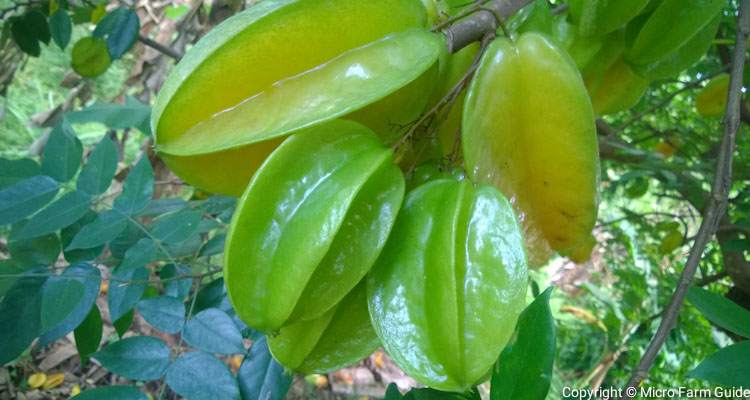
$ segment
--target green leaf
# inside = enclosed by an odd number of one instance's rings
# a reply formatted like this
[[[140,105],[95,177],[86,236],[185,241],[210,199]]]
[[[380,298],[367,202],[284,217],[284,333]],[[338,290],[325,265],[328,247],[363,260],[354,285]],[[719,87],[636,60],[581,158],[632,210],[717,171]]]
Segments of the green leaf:
[[[147,269],[143,267],[138,267],[127,269],[123,269],[119,266],[114,272],[112,276],[113,280],[111,281],[108,294],[108,304],[111,318],[113,321],[118,319],[130,311],[140,299],[143,295],[146,286],[145,283],[126,283],[129,281],[144,281],[148,279],[149,273]]]
[[[152,168],[147,156],[144,155],[133,167],[125,179],[123,192],[116,199],[113,207],[123,213],[130,215],[136,214],[146,208],[150,202],[153,194],[154,177]]]
[[[15,235],[25,224],[24,220],[14,225],[10,235],[8,246],[12,259],[27,266],[50,265],[55,263],[61,250],[60,240],[56,234],[51,234],[29,239],[16,240]]]
[[[103,399],[112,400],[148,400],[147,396],[134,387],[126,386],[120,386],[117,385],[113,386],[104,386],[82,392],[78,395],[71,398],[77,400],[99,400]]]
[[[128,128],[139,127],[150,120],[151,108],[130,96],[126,96],[125,104],[101,103],[96,103],[82,110],[68,113],[66,115],[66,119],[72,123],[84,123],[97,122],[103,124],[111,129],[124,129]]]
[[[39,339],[40,345],[44,345],[51,343],[72,331],[84,321],[92,306],[94,306],[100,290],[101,278],[99,270],[87,263],[79,263],[66,268],[61,277],[73,282],[79,282],[83,287],[83,293],[75,307],[67,316],[51,329],[47,330]],[[45,309],[45,302],[48,298],[45,287],[45,298],[43,298],[43,313]]]
[[[21,220],[39,210],[53,199],[59,190],[59,186],[57,182],[48,176],[39,175],[22,180],[12,185],[0,190],[0,225],[11,224]]]
[[[292,374],[286,373],[284,369],[272,356],[268,348],[267,342],[265,337],[261,337],[253,342],[249,354],[243,361],[237,373],[237,379],[242,398],[245,400],[255,399],[278,400],[284,400],[292,381]]]
[[[72,32],[72,24],[71,19],[67,12],[64,9],[60,8],[49,18],[49,27],[52,38],[59,47],[64,50],[70,41]]]
[[[34,33],[35,38],[39,41],[47,44],[50,42],[51,36],[46,16],[42,12],[35,10],[30,10],[25,13],[22,20],[29,30]]]
[[[227,293],[223,278],[218,278],[201,288],[196,296],[194,311],[197,313],[205,309],[219,307],[225,297],[226,298]]]
[[[42,290],[41,315],[41,323],[42,331],[47,331],[63,321],[76,307],[83,297],[84,293],[84,285],[80,282],[61,275],[50,277],[46,282]]]
[[[169,264],[162,268],[159,275],[162,280],[170,279],[165,284],[165,295],[173,297],[181,300],[188,296],[189,293],[192,286],[192,278],[176,279],[171,279],[179,275],[185,275],[190,274],[191,270],[186,266],[182,265],[176,266],[173,264]]]
[[[72,66],[75,71],[83,77],[93,78],[100,75],[105,72],[111,63],[111,61],[105,41],[99,38],[91,37],[84,37],[76,42],[72,51]]]
[[[546,398],[550,385],[555,354],[555,326],[549,305],[552,288],[548,288],[540,295],[522,312],[517,323],[515,337],[504,349],[495,366],[491,380],[490,400],[514,399],[542,400]]]
[[[76,222],[88,212],[91,204],[91,196],[78,191],[74,191],[65,195],[54,202],[30,219],[18,233],[16,239],[23,239],[35,237],[55,232]]]
[[[142,300],[138,303],[137,308],[140,314],[150,325],[159,330],[166,333],[176,333],[181,330],[185,319],[185,306],[183,302],[171,296],[161,296]]]
[[[240,400],[240,394],[237,382],[227,366],[212,355],[201,352],[192,352],[181,355],[166,371],[166,382],[172,390],[181,396],[190,399],[207,399]]]
[[[11,25],[10,32],[11,32],[11,36],[19,48],[25,53],[33,57],[39,57],[41,50],[38,39],[37,39],[35,34],[29,25],[27,25],[23,17],[15,17],[8,20]]]
[[[744,308],[720,295],[698,287],[691,287],[688,292],[687,299],[710,321],[721,327],[746,338],[750,338],[750,312]]]
[[[744,239],[732,239],[727,241],[723,247],[728,251],[735,252],[741,252],[750,251],[750,240]]]
[[[98,215],[93,211],[89,210],[86,214],[77,221],[67,227],[62,229],[60,233],[60,237],[64,251],[64,256],[65,260],[72,264],[77,262],[94,260],[102,251],[104,246],[102,245],[86,249],[73,249],[71,250],[65,249],[69,246],[73,239],[84,226],[96,220]]]
[[[37,162],[29,158],[11,159],[0,158],[0,189],[4,188],[24,179],[32,177],[40,174],[40,167]]]
[[[210,239],[206,243],[202,248],[199,254],[200,257],[208,257],[219,254],[223,253],[226,239],[226,234],[221,233],[215,236]]]
[[[445,392],[430,388],[411,389],[403,398],[407,400],[481,400],[478,391],[474,389],[467,393],[461,393]]]
[[[704,360],[694,369],[688,373],[688,377],[705,380],[720,385],[731,387],[745,387],[750,386],[750,363],[747,362],[750,358],[750,341],[742,341],[742,342],[723,348]]]
[[[162,340],[148,336],[137,336],[123,339],[113,343],[91,356],[98,360],[105,368],[114,373],[133,380],[152,380],[159,379],[164,373],[170,362],[170,350]]]
[[[74,331],[75,344],[82,364],[87,362],[91,354],[97,351],[101,342],[103,325],[99,308],[95,303],[84,320]]]
[[[118,150],[116,146],[109,136],[105,136],[91,152],[86,163],[83,168],[77,182],[77,188],[82,191],[93,195],[102,194],[108,189],[117,169],[118,159]]]
[[[72,128],[67,121],[64,120],[52,130],[44,150],[44,156],[41,167],[42,173],[51,177],[60,182],[66,182],[74,177],[80,165],[83,152],[83,147]]]
[[[124,335],[129,329],[133,321],[134,317],[134,312],[132,309],[120,318],[114,321],[113,324],[118,335],[118,337],[122,339]]]
[[[0,366],[13,360],[23,353],[26,349],[38,335],[41,327],[40,311],[41,307],[41,292],[47,277],[31,276],[36,270],[31,270],[28,274],[17,279],[0,302],[0,344]]]
[[[138,216],[155,216],[169,213],[179,211],[187,207],[188,203],[184,200],[179,198],[168,198],[164,199],[153,199],[144,210],[138,213]]]
[[[65,250],[85,249],[97,247],[106,243],[117,237],[127,226],[128,222],[127,217],[114,210],[110,210],[101,214],[92,222],[82,227],[68,246],[66,246]]]
[[[183,331],[183,338],[191,347],[211,353],[230,354],[239,354],[244,353],[245,349],[243,343],[241,333],[230,317],[224,312],[216,308],[210,308],[200,312],[187,322]]]
[[[109,53],[112,59],[116,59],[120,57],[132,47],[138,37],[140,26],[140,22],[136,13],[131,9],[120,7],[107,14],[98,24],[93,34],[98,37],[106,37]]]
[[[153,236],[158,240],[165,243],[179,243],[184,241],[196,232],[202,217],[200,213],[187,209],[174,213],[168,214],[155,220],[151,232]]]

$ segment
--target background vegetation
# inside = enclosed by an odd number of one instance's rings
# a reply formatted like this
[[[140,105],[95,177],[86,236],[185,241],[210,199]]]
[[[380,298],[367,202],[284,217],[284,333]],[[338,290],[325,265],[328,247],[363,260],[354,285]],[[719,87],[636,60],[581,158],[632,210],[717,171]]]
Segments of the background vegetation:
[[[265,390],[275,399],[284,395],[293,379],[270,359],[262,338],[236,318],[227,300],[220,273],[224,234],[236,200],[209,195],[179,182],[152,153],[148,120],[151,101],[178,56],[217,23],[248,5],[240,1],[69,2],[72,17],[80,13],[81,23],[73,25],[70,44],[63,49],[53,41],[42,43],[38,58],[26,55],[10,37],[10,16],[22,15],[30,7],[51,7],[49,3],[2,1],[0,52],[0,191],[42,173],[53,177],[34,182],[34,196],[0,211],[0,360],[6,364],[0,374],[0,398],[64,398],[93,387],[132,399],[131,388],[154,397],[198,394],[230,398],[239,392],[249,399]],[[550,301],[557,331],[557,346],[550,398],[560,398],[562,387],[623,387],[644,353],[674,292],[701,222],[714,177],[723,129],[722,119],[700,117],[695,110],[695,96],[708,80],[729,67],[739,2],[730,1],[714,44],[701,62],[675,78],[652,83],[646,95],[633,109],[599,120],[602,148],[601,201],[593,260],[581,265],[559,257],[532,275],[538,287],[556,286]],[[728,207],[698,266],[693,289],[644,383],[649,386],[698,388],[750,383],[750,350],[745,346],[696,371],[696,367],[726,347],[745,340],[750,330],[750,165],[750,113],[743,102]],[[78,39],[91,35],[97,12],[111,13],[119,6],[138,14],[135,44],[96,79],[82,78],[71,70],[71,47]],[[403,390],[413,384],[380,351],[357,366],[327,376],[295,377],[289,396],[322,397],[383,396],[388,383],[395,382]],[[190,352],[166,369],[169,362],[193,347],[219,356]],[[145,42],[165,43],[166,50]],[[62,279],[59,275],[71,274],[77,279]]]

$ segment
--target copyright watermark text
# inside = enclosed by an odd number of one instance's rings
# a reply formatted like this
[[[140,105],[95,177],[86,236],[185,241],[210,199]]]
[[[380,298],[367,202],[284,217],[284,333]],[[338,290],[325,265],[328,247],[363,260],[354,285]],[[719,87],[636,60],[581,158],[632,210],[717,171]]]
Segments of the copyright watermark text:
[[[592,389],[564,387],[562,391],[563,397],[567,399],[590,400],[599,399],[604,400],[626,398],[628,397],[635,398],[658,399],[665,398],[671,399],[676,398],[693,398],[704,399],[708,398],[725,399],[731,399],[746,398],[750,397],[750,388],[737,387],[733,388],[725,388],[717,387],[712,389],[680,387],[670,388],[644,387],[636,388],[630,387],[625,389],[612,387]]]

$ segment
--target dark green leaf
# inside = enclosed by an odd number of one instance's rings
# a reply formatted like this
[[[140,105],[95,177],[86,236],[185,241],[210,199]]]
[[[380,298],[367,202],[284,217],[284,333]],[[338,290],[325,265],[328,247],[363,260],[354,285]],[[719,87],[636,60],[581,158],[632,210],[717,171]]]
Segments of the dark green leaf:
[[[76,222],[87,213],[91,204],[91,199],[90,195],[78,191],[74,191],[67,194],[57,200],[31,218],[17,234],[16,238],[20,240],[39,236],[55,232]]]
[[[16,240],[15,235],[25,224],[24,220],[14,225],[9,238],[8,247],[12,258],[18,262],[27,266],[47,265],[51,265],[55,263],[61,250],[60,240],[56,234],[51,234],[29,239]]]
[[[125,229],[113,240],[109,242],[109,248],[114,258],[121,259],[125,258],[125,253],[141,239],[148,238],[137,221],[129,220]]]
[[[39,57],[41,50],[40,45],[35,33],[29,25],[27,25],[23,17],[15,17],[8,20],[11,25],[11,36],[20,49],[25,53],[33,57]]]
[[[226,238],[226,234],[218,234],[206,242],[204,246],[201,250],[199,255],[202,257],[208,257],[219,254],[223,253]]]
[[[516,328],[515,336],[502,352],[492,374],[490,399],[494,400],[509,399],[518,399],[541,400],[546,398],[549,388],[551,379],[556,347],[555,342],[555,327],[549,306],[552,288],[548,288],[531,303],[520,315]]]
[[[19,181],[12,185],[0,190],[0,225],[5,225],[17,222],[39,210],[53,199],[59,190],[59,186],[57,182],[48,176],[39,175]]]
[[[123,192],[118,196],[114,203],[114,208],[125,214],[132,215],[136,214],[146,208],[150,202],[153,194],[154,177],[152,168],[148,157],[144,156],[132,168],[124,182]]]
[[[120,266],[122,269],[131,269],[141,267],[143,267],[156,260],[156,247],[154,242],[151,239],[145,238],[140,240],[128,250],[127,250]]]
[[[750,338],[750,312],[744,308],[720,295],[701,288],[691,287],[688,292],[687,299],[709,320],[719,326],[741,336]]]
[[[75,344],[78,352],[81,359],[81,363],[86,363],[91,355],[97,351],[101,342],[103,325],[99,308],[95,303],[84,320],[74,331]]]
[[[750,240],[746,239],[731,239],[724,244],[723,248],[728,251],[737,252],[743,252],[750,251]]]
[[[210,400],[214,399],[231,400],[240,400],[240,394],[237,382],[227,366],[212,355],[201,352],[191,352],[182,355],[169,367],[166,373],[166,382],[174,392],[190,400]]]
[[[240,331],[229,316],[224,312],[216,308],[210,308],[200,312],[188,321],[185,326],[183,333],[183,338],[188,344],[197,349],[212,353],[229,354],[239,354],[245,351]]]
[[[98,23],[94,33],[95,37],[107,37],[107,44],[111,58],[116,59],[122,56],[126,51],[130,49],[137,39],[140,27],[140,22],[138,16],[133,10],[121,7],[114,10],[109,13]]]
[[[382,400],[399,400],[403,398],[403,397],[399,390],[397,385],[396,384],[392,382],[387,386],[384,399]]]
[[[51,276],[44,285],[42,292],[41,321],[41,332],[47,331],[53,328],[71,314],[83,297],[84,293],[84,287],[82,283],[64,276]]]
[[[206,309],[219,307],[226,295],[227,292],[224,283],[223,278],[219,278],[202,287],[199,291],[196,298],[194,310],[196,313]]]
[[[0,298],[4,295],[17,279],[19,275],[20,275],[29,269],[35,267],[35,265],[28,265],[20,263],[13,259],[8,259],[4,260],[0,260],[0,276],[5,276],[0,278]]]
[[[722,349],[705,359],[693,370],[688,373],[688,377],[700,379],[708,381],[712,383],[732,387],[746,387],[750,386],[750,357],[750,341],[742,341],[742,342],[726,347]]]
[[[92,78],[100,75],[105,72],[111,63],[111,61],[105,41],[99,38],[91,37],[84,37],[76,42],[72,51],[72,66],[75,71],[82,76]]]
[[[72,23],[69,15],[64,9],[60,8],[49,18],[49,27],[52,38],[59,47],[64,50],[70,40],[72,32]]]
[[[119,337],[122,339],[124,335],[129,329],[133,321],[134,317],[134,312],[135,311],[131,310],[120,318],[113,322],[116,331]]]
[[[99,270],[87,263],[79,263],[66,268],[61,277],[75,282],[79,282],[83,287],[83,294],[75,307],[67,316],[67,317],[51,329],[46,331],[40,338],[40,344],[45,345],[54,341],[64,336],[83,322],[92,306],[94,305],[100,289],[101,279]],[[47,294],[45,288],[45,299],[43,299],[43,313]]]
[[[41,168],[42,172],[60,182],[66,182],[74,177],[80,165],[83,152],[83,147],[72,128],[67,121],[64,120],[54,128],[51,133],[44,149],[44,156]]]
[[[0,158],[0,189],[4,188],[24,179],[32,177],[40,174],[40,167],[37,162],[29,158],[11,159]]]
[[[292,381],[292,375],[285,372],[284,368],[272,357],[267,345],[266,338],[262,337],[253,342],[248,356],[243,361],[237,374],[237,378],[241,395],[243,400],[256,400],[260,399],[269,400],[283,400],[288,391]]]
[[[0,366],[17,358],[32,342],[38,336],[41,326],[40,312],[41,308],[41,292],[47,277],[32,276],[36,270],[30,270],[27,275],[17,279],[0,302],[0,344]]]
[[[165,294],[167,295],[181,300],[188,296],[192,285],[192,281],[190,278],[178,279],[172,279],[179,275],[185,275],[190,274],[191,270],[187,267],[182,265],[176,266],[173,264],[169,264],[162,268],[159,275],[162,280],[168,280],[165,284]]]
[[[179,211],[187,207],[188,203],[184,200],[179,198],[170,198],[166,199],[158,199],[152,200],[146,208],[137,215],[139,216],[154,216]]]
[[[48,44],[51,38],[49,27],[46,16],[38,10],[30,10],[25,13],[23,17],[23,22],[38,41]]]
[[[67,247],[69,246],[73,239],[84,226],[96,220],[98,216],[95,212],[89,210],[84,216],[74,223],[67,227],[61,230],[60,237],[64,249],[64,258],[70,263],[74,263],[82,261],[90,261],[95,259],[100,254],[103,249],[104,245],[97,246],[92,248],[84,249],[76,249],[68,250]]]
[[[85,164],[77,181],[77,188],[82,191],[93,195],[97,195],[103,193],[108,189],[115,174],[118,162],[118,151],[116,146],[109,136],[105,136],[91,152]]]
[[[160,379],[170,362],[170,350],[164,342],[154,337],[146,336],[137,336],[123,339],[113,343],[91,356],[98,360],[105,368],[114,373],[133,380],[151,380]]]
[[[168,252],[169,256],[161,251],[159,255],[160,259],[164,259],[168,260],[172,258],[188,257],[195,258],[203,245],[203,241],[200,236],[194,234],[187,239],[179,243],[165,244],[163,246]]]
[[[109,400],[148,400],[147,396],[134,387],[126,386],[103,386],[91,390],[87,390],[72,398],[76,400],[100,400],[104,399]]]
[[[129,96],[126,96],[125,104],[101,103],[96,103],[80,111],[72,112],[66,114],[66,118],[72,123],[83,123],[96,122],[101,123],[111,129],[123,129],[137,127],[150,120],[150,107]]]
[[[147,269],[143,267],[138,267],[124,270],[119,267],[114,271],[109,288],[108,297],[108,304],[111,318],[113,321],[118,319],[130,311],[141,298],[146,287],[145,283],[127,283],[130,281],[136,281],[141,282],[147,280],[149,273]]]
[[[467,393],[461,393],[445,392],[429,388],[420,388],[411,390],[403,396],[403,399],[408,400],[482,400],[476,389],[473,389]]]
[[[171,296],[161,296],[142,300],[138,303],[137,308],[140,314],[150,325],[159,330],[166,333],[176,333],[182,328],[185,317],[185,306],[183,302]]]
[[[117,237],[127,226],[128,222],[127,217],[114,210],[109,210],[99,215],[96,220],[82,227],[67,247],[66,245],[66,250],[85,249],[97,247],[106,243]]]
[[[201,214],[192,210],[187,209],[178,212],[166,215],[155,220],[151,232],[154,237],[164,243],[179,243],[184,241],[196,232],[198,225],[201,220]]]

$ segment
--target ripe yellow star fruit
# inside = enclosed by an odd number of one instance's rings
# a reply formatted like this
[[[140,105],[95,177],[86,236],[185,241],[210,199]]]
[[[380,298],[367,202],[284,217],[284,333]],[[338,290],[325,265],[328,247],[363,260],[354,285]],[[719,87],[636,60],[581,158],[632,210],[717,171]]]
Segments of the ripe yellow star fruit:
[[[152,118],[152,129],[155,133],[157,151],[171,169],[189,183],[208,191],[233,195],[240,195],[253,173],[282,139],[297,130],[325,121],[346,115],[367,125],[388,142],[398,135],[402,125],[417,118],[425,107],[436,81],[438,56],[445,51],[442,37],[425,31],[429,24],[428,11],[420,0],[269,0],[260,3],[220,24],[189,50],[167,79],[155,103]]]
[[[596,221],[599,160],[593,109],[579,72],[571,59],[547,37],[536,33],[525,33],[514,42],[504,38],[496,39],[483,56],[467,96],[462,123],[463,155],[468,176],[476,182],[493,184],[512,201],[521,221],[530,265],[537,266],[543,264],[554,250],[566,256],[588,239]]]

